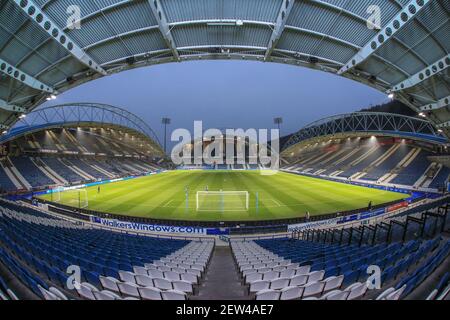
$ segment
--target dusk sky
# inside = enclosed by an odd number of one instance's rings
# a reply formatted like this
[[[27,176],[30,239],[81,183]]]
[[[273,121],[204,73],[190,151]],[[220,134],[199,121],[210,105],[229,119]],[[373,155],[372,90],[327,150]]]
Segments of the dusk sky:
[[[309,69],[279,64],[242,61],[193,61],[195,62],[172,63],[131,70],[89,82],[59,95],[57,99],[44,105],[50,105],[74,102],[95,102],[109,104],[127,109],[139,116],[149,124],[162,140],[163,134],[161,118],[166,116],[172,119],[170,131],[177,128],[185,128],[192,131],[194,120],[204,120],[204,129],[211,128],[274,128],[273,117],[283,116],[282,135],[294,132],[309,123],[328,116],[354,111],[387,101],[387,96],[371,88],[353,81],[327,73]]]

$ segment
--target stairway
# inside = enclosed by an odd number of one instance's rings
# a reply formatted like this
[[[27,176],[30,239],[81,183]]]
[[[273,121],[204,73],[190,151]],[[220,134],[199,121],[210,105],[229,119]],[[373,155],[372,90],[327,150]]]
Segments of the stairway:
[[[216,246],[210,263],[207,269],[205,277],[198,289],[198,294],[190,298],[193,300],[250,300],[247,289],[241,282],[239,274],[229,246]]]

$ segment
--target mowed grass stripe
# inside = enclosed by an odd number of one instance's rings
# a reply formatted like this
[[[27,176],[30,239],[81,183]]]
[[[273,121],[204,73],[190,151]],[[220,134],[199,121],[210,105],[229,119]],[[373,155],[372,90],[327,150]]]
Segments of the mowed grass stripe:
[[[266,220],[303,217],[307,211],[314,215],[345,211],[367,207],[368,203],[372,201],[374,205],[402,199],[408,196],[403,194],[356,186],[281,172],[274,175],[263,175],[258,171],[172,171],[155,175],[102,185],[100,194],[97,194],[97,186],[87,188],[89,204],[88,209],[116,214],[163,219],[208,221],[253,220]],[[249,210],[220,212],[220,210],[196,212],[196,191],[204,191],[207,185],[210,191],[248,191],[250,195]],[[70,205],[76,204],[77,192],[64,194],[61,198],[63,203]],[[189,206],[186,210],[185,187],[189,186]],[[256,211],[256,193],[259,193],[259,209]],[[52,199],[50,195],[43,195],[48,200]]]

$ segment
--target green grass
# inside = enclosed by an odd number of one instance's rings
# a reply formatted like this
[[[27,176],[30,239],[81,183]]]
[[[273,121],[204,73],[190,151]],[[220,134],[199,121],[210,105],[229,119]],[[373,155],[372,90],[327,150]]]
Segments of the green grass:
[[[102,185],[101,192],[97,194],[97,186],[87,188],[88,204],[88,209],[109,213],[149,218],[200,221],[224,221],[237,220],[241,221],[278,219],[303,217],[308,210],[311,215],[317,215],[357,209],[367,207],[370,200],[375,205],[402,199],[408,195],[403,194],[356,186],[280,172],[274,175],[263,175],[258,171],[173,171],[150,176]],[[207,185],[210,191],[248,191],[250,195],[249,210],[231,211],[212,210],[208,211],[196,211],[196,191],[204,191]],[[78,206],[78,192],[61,192],[60,202],[67,205]],[[186,208],[186,200],[185,189],[189,185],[188,206]],[[259,204],[257,210],[255,193],[259,193]],[[44,195],[44,199],[51,200],[51,195]]]

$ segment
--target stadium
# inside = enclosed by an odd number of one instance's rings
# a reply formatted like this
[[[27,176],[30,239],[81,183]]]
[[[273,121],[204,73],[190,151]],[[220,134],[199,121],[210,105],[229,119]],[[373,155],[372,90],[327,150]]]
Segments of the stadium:
[[[118,0],[104,1],[28,0],[0,0],[0,300],[198,300],[448,300],[450,296],[450,151],[449,66],[450,2],[435,0],[391,0],[363,1],[281,0]],[[100,98],[100,80],[118,75],[131,83],[134,69],[203,60],[226,60],[232,62],[258,62],[261,69],[270,63],[337,76],[362,84],[386,95],[388,102],[379,107],[350,112],[333,107],[333,112],[296,127],[294,133],[279,137],[279,130],[252,130],[203,128],[191,137],[190,130],[172,132],[183,140],[168,152],[166,128],[172,120],[163,117],[164,137],[145,119],[153,118],[152,110],[137,112],[130,106],[135,100],[126,88],[110,88],[108,95],[117,89],[124,104],[65,101],[65,94],[89,84]],[[211,108],[197,116],[205,118],[221,111]],[[301,108],[289,116],[301,118]],[[280,128],[283,118],[276,118],[274,123]],[[173,88],[169,88],[166,95],[175,95]],[[245,115],[235,114],[236,123]]]

